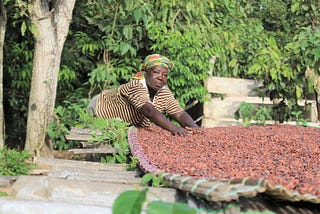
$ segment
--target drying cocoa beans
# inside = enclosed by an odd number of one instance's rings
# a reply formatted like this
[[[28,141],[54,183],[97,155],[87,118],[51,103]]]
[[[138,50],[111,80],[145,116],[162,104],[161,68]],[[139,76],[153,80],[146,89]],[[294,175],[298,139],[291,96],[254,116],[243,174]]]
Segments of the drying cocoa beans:
[[[202,128],[192,131],[186,136],[174,136],[169,132],[156,126],[138,129],[138,141],[142,148],[145,155],[149,160],[153,164],[161,170],[171,173],[179,174],[183,176],[191,176],[204,178],[225,179],[240,178],[249,177],[255,179],[263,178],[276,185],[281,185],[290,190],[297,191],[302,194],[313,194],[320,198],[320,129],[308,127],[288,125],[271,125],[267,126],[252,126],[248,127],[238,126],[207,128]]]

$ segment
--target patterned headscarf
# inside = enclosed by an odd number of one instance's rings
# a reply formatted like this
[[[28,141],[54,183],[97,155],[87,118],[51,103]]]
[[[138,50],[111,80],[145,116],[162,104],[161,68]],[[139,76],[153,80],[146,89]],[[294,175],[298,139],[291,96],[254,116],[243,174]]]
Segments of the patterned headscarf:
[[[166,57],[159,54],[153,54],[148,56],[147,56],[144,61],[142,68],[142,70],[145,70],[152,67],[157,66],[162,66],[166,67],[169,71],[173,68],[173,63]]]
[[[142,66],[142,70],[137,73],[132,77],[135,79],[143,79],[144,77],[144,71],[155,66],[163,66],[167,68],[169,72],[173,67],[173,63],[166,57],[159,54],[151,54],[153,55],[149,55],[146,57]]]

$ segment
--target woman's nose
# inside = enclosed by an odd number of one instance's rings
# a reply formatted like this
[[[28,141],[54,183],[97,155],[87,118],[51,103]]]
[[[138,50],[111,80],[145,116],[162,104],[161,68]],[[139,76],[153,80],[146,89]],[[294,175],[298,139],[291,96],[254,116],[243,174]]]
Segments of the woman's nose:
[[[159,75],[161,80],[165,82],[167,79],[167,78],[166,74],[162,74],[160,75]]]

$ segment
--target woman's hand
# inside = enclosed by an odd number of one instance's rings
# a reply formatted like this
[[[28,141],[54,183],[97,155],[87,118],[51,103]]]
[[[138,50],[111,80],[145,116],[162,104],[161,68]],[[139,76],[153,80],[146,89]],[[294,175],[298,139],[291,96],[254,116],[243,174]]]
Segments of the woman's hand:
[[[178,126],[176,126],[171,132],[173,135],[184,136],[190,133],[189,132],[188,130]]]

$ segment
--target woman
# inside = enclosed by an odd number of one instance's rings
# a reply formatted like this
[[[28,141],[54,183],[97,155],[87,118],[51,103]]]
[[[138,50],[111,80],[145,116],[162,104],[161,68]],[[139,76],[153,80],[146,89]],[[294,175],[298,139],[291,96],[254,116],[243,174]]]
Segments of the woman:
[[[166,85],[169,72],[173,67],[173,63],[166,57],[159,54],[153,54],[148,56],[147,56],[142,67],[142,72],[135,76],[133,80],[128,83],[119,86],[118,88],[110,90],[105,90],[91,100],[89,104],[88,109],[92,111],[96,117],[109,118],[114,118],[118,117],[124,121],[129,123],[134,126],[141,127],[146,127],[153,123],[169,131],[175,135],[186,135],[189,128],[199,128],[192,119],[189,114],[186,113],[175,99],[171,91]],[[174,125],[169,119],[164,116],[165,113],[178,122],[181,126]]]

